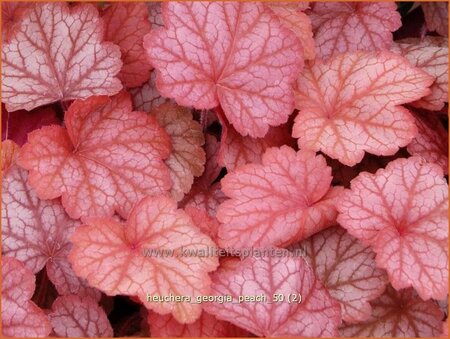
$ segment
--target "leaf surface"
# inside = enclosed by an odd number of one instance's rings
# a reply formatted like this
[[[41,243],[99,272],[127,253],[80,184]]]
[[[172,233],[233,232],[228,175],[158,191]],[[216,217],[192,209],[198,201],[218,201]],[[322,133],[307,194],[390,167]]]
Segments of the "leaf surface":
[[[97,304],[96,300],[89,297],[81,297],[77,295],[69,295],[58,297],[53,304],[51,312],[48,314],[56,336],[63,337],[113,337],[113,330],[106,315],[104,310]]]
[[[118,77],[126,87],[137,87],[149,80],[150,76],[151,65],[147,59],[143,45],[143,39],[146,34],[150,32],[151,26],[148,17],[148,8],[146,3],[137,3],[139,2],[127,3],[114,3],[107,7],[102,15],[105,25],[105,40],[113,42],[120,47],[123,65]]]
[[[383,2],[373,2],[369,3],[357,2],[317,2],[312,5],[312,10],[307,12],[311,20],[314,32],[316,47],[317,57],[325,59],[335,56],[341,53],[359,51],[370,51],[388,49],[393,40],[392,32],[396,31],[401,25],[401,17],[396,9],[397,7],[395,3]]]
[[[2,2],[1,6],[2,10],[2,41],[8,41],[14,33],[17,28],[18,24],[26,13],[29,8],[33,6],[33,3],[21,2],[16,2],[10,1],[12,2]]]
[[[20,147],[14,142],[10,140],[4,140],[6,141],[2,141],[1,148],[2,171],[2,173],[4,178],[9,168],[15,164],[16,162],[17,156],[20,150]]]
[[[170,138],[153,117],[147,116],[144,112],[132,112],[130,96],[123,92],[111,98],[100,96],[74,102],[64,116],[66,128],[58,126],[45,127],[29,134],[29,142],[22,147],[19,164],[30,171],[29,182],[41,199],[51,199],[62,196],[62,203],[69,216],[76,219],[89,216],[112,216],[116,210],[123,218],[127,216],[132,206],[145,196],[162,193],[170,189],[171,183],[168,170],[163,161],[170,155]]]
[[[156,83],[159,91],[165,97],[174,98],[179,105],[204,109],[214,108],[220,104],[227,118],[240,134],[263,138],[270,126],[275,126],[286,122],[294,107],[293,101],[292,85],[303,64],[300,43],[291,31],[283,27],[275,16],[260,3],[208,2],[169,2],[162,5],[162,14],[166,28],[155,30],[144,38],[144,46],[153,66],[158,72]]]
[[[197,295],[208,294],[210,287],[208,272],[215,270],[218,264],[217,258],[195,255],[184,255],[184,250],[199,251],[214,247],[214,243],[196,227],[189,216],[182,210],[177,209],[175,200],[167,197],[159,196],[145,198],[135,206],[125,225],[110,218],[89,218],[86,224],[79,227],[72,238],[74,245],[69,257],[76,273],[87,279],[90,284],[102,290],[109,295],[123,294],[138,297],[150,309],[162,314],[171,313],[180,323],[192,323],[200,316],[202,305],[188,302],[151,302],[146,300],[147,294],[165,296],[174,295],[189,296],[195,299]]]
[[[35,277],[32,272],[28,269],[19,261],[13,258],[2,256],[2,335],[8,337],[46,337],[50,334],[51,330],[50,322],[44,312],[30,300],[35,289]]]
[[[2,45],[2,100],[6,105],[7,111],[15,111],[21,109],[29,110],[52,102],[79,99],[84,99],[93,95],[112,95],[118,93],[122,87],[120,81],[115,77],[122,65],[120,58],[120,49],[115,45],[108,42],[103,42],[103,28],[97,10],[93,5],[81,4],[71,7],[66,3],[60,2],[35,4],[22,19],[20,25],[12,38]]]
[[[270,148],[264,153],[261,164],[247,164],[227,174],[221,182],[223,191],[230,199],[225,201],[219,206],[217,217],[223,224],[219,232],[219,245],[226,247],[240,248],[272,246],[285,246],[306,238],[334,223],[337,213],[334,204],[341,187],[330,188],[331,178],[331,168],[327,167],[325,159],[309,151],[302,151],[296,152],[288,146],[283,146],[279,148]]]
[[[156,87],[155,80],[156,82],[156,72],[152,70],[149,81],[143,84],[142,86],[130,89],[130,94],[132,95],[133,105],[135,109],[140,111],[149,112],[153,109],[162,104],[170,100],[169,99],[162,97]]]
[[[339,304],[331,298],[327,291],[315,277],[313,272],[302,258],[289,257],[286,250],[279,250],[285,254],[277,257],[270,256],[250,257],[240,262],[220,268],[213,276],[212,294],[217,296],[230,295],[234,302],[226,302],[222,304],[215,302],[204,304],[205,310],[221,320],[228,321],[261,337],[297,337],[301,336],[312,337],[331,337],[337,335],[337,328],[341,321]],[[265,294],[268,300],[256,302],[243,301],[238,303],[239,296],[259,296]],[[287,303],[287,297],[292,294],[302,294],[302,303]],[[280,302],[271,302],[274,294],[283,295],[285,299]]]
[[[361,162],[365,151],[377,155],[391,155],[397,152],[399,148],[407,145],[417,133],[413,118],[409,111],[399,105],[417,100],[430,93],[429,87],[435,79],[420,69],[412,67],[406,59],[389,52],[368,53],[364,51],[348,54],[342,54],[326,62],[317,62],[304,70],[298,79],[296,94],[296,106],[300,111],[293,126],[293,136],[298,138],[299,148],[321,151],[349,167]]]
[[[413,286],[424,301],[430,298],[444,299],[448,292],[448,251],[447,247],[448,235],[448,187],[441,168],[434,164],[427,163],[419,157],[394,160],[384,169],[380,169],[374,174],[363,172],[351,182],[351,189],[344,193],[338,206],[339,214],[337,222],[365,244],[371,246],[376,254],[377,267],[386,269],[391,283],[396,290]]]
[[[425,19],[426,24],[429,31],[433,31],[437,32],[440,36],[448,36],[448,3],[444,2],[427,2],[425,3],[421,3],[422,9],[424,13]]]

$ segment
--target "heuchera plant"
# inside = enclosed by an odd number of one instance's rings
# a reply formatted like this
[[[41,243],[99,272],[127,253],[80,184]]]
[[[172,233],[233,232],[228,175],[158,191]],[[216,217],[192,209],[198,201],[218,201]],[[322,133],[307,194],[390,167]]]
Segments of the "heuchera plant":
[[[1,211],[2,259],[2,335],[10,337],[277,337],[436,337],[448,335],[448,6],[446,2],[265,2],[173,1],[161,3],[130,2],[68,3],[2,2],[2,202]]]

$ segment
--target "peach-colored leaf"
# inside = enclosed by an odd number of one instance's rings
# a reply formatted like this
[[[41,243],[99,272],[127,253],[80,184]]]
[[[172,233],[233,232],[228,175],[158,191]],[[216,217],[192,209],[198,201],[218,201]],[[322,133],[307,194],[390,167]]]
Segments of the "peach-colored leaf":
[[[152,64],[158,72],[156,83],[161,94],[166,97],[174,98],[179,105],[192,106],[198,109],[209,109],[221,105],[227,118],[240,134],[263,138],[270,126],[275,126],[286,122],[294,107],[292,85],[303,64],[300,42],[291,31],[283,27],[275,16],[261,3],[215,2],[169,2],[163,4],[162,14],[166,28],[155,30],[144,38],[144,46]]]
[[[1,148],[1,160],[3,177],[3,179],[8,170],[12,166],[16,163],[17,156],[20,150],[20,147],[14,142],[10,140],[4,140],[6,141],[2,141]]]
[[[377,299],[371,302],[373,311],[371,317],[366,321],[361,323],[344,326],[340,331],[341,335],[345,337],[389,337],[393,338],[400,337],[435,337],[440,335],[442,330],[442,319],[443,315],[438,306],[432,301],[422,301],[411,288],[397,292],[389,285],[384,294]]]
[[[383,270],[376,268],[375,261],[375,255],[369,247],[364,246],[355,238],[336,225],[312,236],[300,244],[306,253],[306,258],[318,278],[325,286],[333,298],[340,302],[343,320],[349,323],[357,323],[368,319],[371,314],[371,309],[369,301],[379,297],[385,289],[387,282],[387,277]]]
[[[389,163],[386,169],[380,169],[374,174],[363,172],[351,182],[351,189],[342,194],[341,203],[337,206],[339,211],[338,222],[354,236],[361,240],[366,245],[370,245],[376,253],[377,266],[386,269],[391,283],[396,290],[413,286],[424,301],[430,298],[442,299],[448,294],[448,251],[447,247],[448,235],[448,187],[441,168],[434,164],[427,163],[420,157],[412,157],[407,159],[398,159]]]
[[[170,100],[161,96],[156,87],[155,81],[156,79],[156,71],[151,72],[149,81],[139,87],[134,88],[129,91],[132,96],[133,106],[136,110],[148,112],[160,105]]]
[[[194,176],[197,177],[203,173],[205,161],[205,152],[201,146],[205,143],[202,127],[197,121],[193,120],[192,111],[186,108],[180,107],[173,103],[166,103],[157,107],[150,111],[150,115],[154,116],[170,137],[172,146],[172,151],[169,157],[165,162],[169,169],[172,184],[171,195],[179,202],[191,188],[194,181]]]
[[[339,304],[331,298],[328,292],[315,277],[313,271],[301,257],[289,257],[288,251],[280,249],[280,256],[272,256],[250,257],[240,262],[221,268],[213,274],[212,294],[218,296],[230,295],[234,302],[216,303],[218,302],[205,303],[204,307],[206,311],[221,320],[228,321],[261,337],[298,337],[302,336],[311,337],[331,337],[337,335],[337,328],[341,321]],[[243,301],[239,302],[239,296],[265,296],[267,300],[261,300],[257,302]],[[273,301],[274,295],[283,296],[283,301]],[[291,301],[296,300],[297,302],[288,303],[288,296]]]
[[[421,4],[424,14],[426,24],[429,31],[436,31],[440,35],[444,36],[448,36],[448,2],[426,2]]]
[[[122,65],[120,58],[120,51],[117,46],[109,42],[102,42],[103,34],[103,27],[96,8],[88,4],[78,4],[72,7],[62,2],[35,4],[22,19],[20,25],[10,40],[2,45],[2,100],[6,105],[8,111],[23,109],[29,110],[52,102],[79,99],[84,99],[93,95],[112,95],[118,93],[122,87],[120,81],[115,77]]]
[[[62,196],[62,203],[69,216],[76,219],[88,216],[112,216],[116,210],[123,218],[127,216],[132,206],[145,196],[162,193],[170,189],[169,171],[163,161],[170,155],[170,138],[153,117],[148,116],[144,113],[131,111],[131,101],[129,95],[123,92],[111,98],[100,96],[74,102],[64,116],[66,128],[58,126],[48,126],[29,134],[29,142],[23,146],[20,155],[19,164],[30,171],[29,179],[31,185],[41,199],[51,199]]]
[[[403,56],[411,62],[411,64],[422,69],[436,79],[430,88],[432,93],[415,102],[411,103],[413,106],[430,110],[440,110],[444,107],[444,103],[448,101],[448,39],[437,37],[426,37],[423,39],[405,39],[393,44],[391,50]]]
[[[148,317],[148,321],[152,337],[221,337],[225,338],[236,337],[248,337],[250,336],[248,332],[228,322],[219,320],[212,315],[202,312],[202,314],[198,320],[191,324],[181,324],[173,317],[169,315],[160,315],[151,311]]]
[[[35,304],[30,300],[35,289],[35,277],[32,272],[25,267],[22,262],[10,257],[2,257],[2,308],[2,335],[8,337],[47,337],[51,331],[50,323],[45,313]]]
[[[126,225],[109,218],[88,218],[85,225],[78,227],[72,238],[73,246],[69,259],[78,275],[87,279],[91,286],[97,287],[109,295],[125,294],[138,297],[150,309],[162,314],[171,313],[180,323],[192,323],[200,316],[202,305],[185,301],[173,302],[155,302],[147,301],[147,294],[165,296],[176,295],[193,297],[194,302],[196,296],[209,293],[210,283],[208,272],[215,270],[218,264],[217,257],[194,255],[186,255],[184,251],[206,251],[215,244],[195,226],[190,218],[183,210],[177,209],[175,200],[167,197],[160,196],[145,198],[132,209]]]
[[[285,246],[308,237],[334,223],[337,213],[334,205],[341,187],[330,188],[331,180],[331,168],[327,167],[324,157],[309,151],[302,151],[296,152],[287,145],[280,148],[269,148],[262,157],[262,164],[247,164],[227,174],[221,182],[223,191],[230,199],[223,202],[219,207],[217,214],[218,220],[223,223],[219,231],[219,244],[224,247],[245,248],[254,246],[258,247],[271,246]]]
[[[48,314],[56,336],[63,337],[113,337],[113,331],[106,314],[104,310],[97,304],[96,300],[89,297],[81,297],[77,295],[69,295],[58,297],[53,304],[51,312]]]
[[[392,32],[401,27],[401,15],[396,11],[397,5],[393,2],[315,2],[312,7],[312,10],[307,12],[312,22],[316,46],[317,57],[325,59],[337,55],[341,53],[359,51],[370,51],[388,49],[393,40]]]
[[[437,116],[433,112],[421,111],[415,111],[413,113],[416,120],[416,124],[418,128],[418,134],[407,147],[407,151],[412,155],[420,156],[427,160],[427,161],[435,163],[442,167],[444,174],[448,174],[448,133],[445,129]]]
[[[21,261],[34,273],[38,273],[42,268],[46,267],[49,279],[55,286],[60,295],[75,293],[81,295],[91,295],[96,298],[100,297],[98,291],[88,287],[84,281],[76,276],[67,260],[67,256],[71,246],[69,238],[79,223],[69,218],[58,200],[40,200],[27,182],[27,172],[15,165],[4,174],[2,182],[2,254],[8,257],[13,257]]]
[[[370,53],[366,52],[356,52],[349,54],[342,54],[326,62],[317,62],[305,70],[298,79],[296,94],[296,106],[300,111],[293,126],[293,136],[298,138],[299,148],[320,151],[348,166],[353,166],[362,160],[365,152],[380,155],[391,155],[410,142],[417,133],[413,118],[409,111],[399,105],[414,101],[430,93],[429,87],[435,79],[419,68],[413,68],[406,59],[389,52]]]
[[[184,208],[185,212],[190,216],[196,226],[205,234],[215,241],[217,241],[218,232],[220,225],[217,219],[213,216],[209,214],[207,208],[197,207],[192,204]]]
[[[137,87],[149,80],[150,76],[151,65],[147,59],[143,45],[143,37],[150,32],[151,26],[148,17],[148,8],[146,3],[133,2],[127,3],[114,3],[107,7],[102,17],[105,24],[105,40],[110,41],[116,44],[120,47],[123,65],[118,77],[127,87]]]

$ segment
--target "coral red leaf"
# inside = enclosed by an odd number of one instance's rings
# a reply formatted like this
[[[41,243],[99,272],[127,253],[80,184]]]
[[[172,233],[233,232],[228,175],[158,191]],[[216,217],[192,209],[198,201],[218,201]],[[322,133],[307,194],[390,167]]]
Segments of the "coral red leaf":
[[[413,118],[407,110],[399,105],[414,101],[430,93],[429,86],[433,83],[434,78],[418,68],[412,67],[406,59],[389,52],[368,53],[364,52],[338,55],[326,63],[318,62],[305,70],[298,79],[296,94],[296,105],[300,111],[294,123],[293,136],[299,138],[298,143],[300,148],[321,151],[348,166],[353,166],[362,160],[365,152],[380,155],[391,155],[410,142],[417,133]]]
[[[9,40],[14,33],[17,27],[24,15],[26,15],[27,10],[33,6],[33,4],[29,2],[15,2],[12,1],[8,2],[1,2],[2,14],[2,41]]]
[[[84,281],[76,276],[67,260],[67,255],[71,246],[69,238],[79,223],[69,218],[58,200],[40,200],[27,182],[27,172],[17,166],[12,166],[3,177],[2,184],[2,255],[15,258],[25,263],[26,267],[34,273],[39,272],[45,265],[50,279],[60,294],[76,293],[80,295],[91,295],[98,299],[101,295],[94,289],[87,287]],[[10,143],[6,143],[7,148]]]
[[[422,69],[437,79],[430,88],[432,93],[424,97],[418,101],[411,103],[413,106],[426,109],[439,111],[444,107],[444,103],[448,101],[448,39],[437,37],[426,37],[423,39],[406,39],[394,44],[391,49],[392,51],[402,55],[411,62],[411,64]]]
[[[435,31],[439,34],[443,36],[448,36],[448,2],[427,2],[425,3],[421,3],[422,8],[424,13],[425,19],[426,24],[429,31]]]
[[[103,28],[96,7],[86,4],[79,4],[70,8],[67,3],[60,2],[35,4],[22,19],[20,25],[12,38],[2,45],[2,100],[6,105],[8,111],[23,109],[29,110],[52,102],[86,98],[93,95],[113,95],[120,91],[122,86],[119,80],[115,77],[121,68],[120,51],[116,45],[108,42],[102,42],[103,34]]]
[[[222,303],[214,302],[204,304],[205,310],[221,320],[228,321],[261,337],[298,337],[302,336],[311,337],[331,337],[337,335],[337,328],[341,321],[339,304],[331,298],[327,291],[315,277],[313,272],[302,258],[296,257],[290,257],[286,250],[279,249],[281,256],[262,256],[258,258],[250,257],[237,264],[222,268],[213,274],[212,294],[216,296],[232,296],[233,302]],[[257,297],[266,298],[258,301],[239,301],[239,296]],[[295,302],[289,303],[287,299],[294,300],[293,294],[299,300],[299,294],[302,299],[301,303]],[[273,301],[274,295],[283,296],[283,301]]]
[[[413,289],[408,289],[397,292],[389,285],[385,293],[371,303],[373,311],[371,317],[366,321],[358,324],[348,325],[344,327],[340,330],[342,336],[349,337],[435,337],[440,335],[442,330],[442,319],[443,315],[438,306],[432,301],[424,301],[419,298]]]
[[[283,27],[274,15],[261,3],[213,2],[169,2],[163,4],[162,14],[166,28],[155,30],[144,38],[144,45],[152,64],[158,72],[157,87],[163,96],[174,98],[181,106],[192,106],[198,109],[208,109],[221,105],[227,118],[240,134],[263,138],[270,126],[275,126],[286,122],[294,107],[292,85],[303,63],[300,42],[291,31]]]
[[[311,19],[313,27],[316,46],[317,57],[326,59],[341,53],[359,51],[371,51],[384,49],[388,49],[393,40],[392,32],[398,29],[401,25],[401,15],[396,11],[397,5],[392,2],[372,2],[368,3],[358,2],[317,2],[313,4],[312,10],[307,13]]]
[[[375,251],[377,266],[386,269],[391,283],[396,290],[411,286],[415,288],[422,299],[426,300],[430,298],[444,299],[448,292],[448,251],[447,247],[448,235],[448,186],[439,166],[427,163],[420,157],[412,157],[407,159],[398,159],[389,163],[386,169],[380,169],[374,174],[363,172],[351,182],[351,189],[344,193],[338,206],[339,213],[338,222],[352,234]]]
[[[133,103],[133,107],[137,110],[141,111],[148,112],[165,102],[169,101],[169,99],[162,97],[158,91],[155,84],[156,76],[156,71],[152,71],[150,76],[150,80],[144,84],[140,87],[134,88],[130,90],[132,97]]]
[[[216,218],[208,213],[207,208],[197,207],[192,204],[184,208],[185,212],[190,216],[196,226],[205,234],[215,241],[217,240],[218,232],[220,225]]]
[[[169,169],[172,185],[171,195],[179,202],[190,189],[194,181],[194,176],[200,176],[203,172],[206,159],[205,152],[201,146],[205,143],[202,127],[197,121],[193,120],[192,111],[186,108],[180,107],[172,103],[165,103],[153,109],[150,113],[159,123],[165,130],[171,139],[172,151],[169,157],[165,162]]]
[[[306,258],[316,275],[328,290],[331,296],[340,302],[343,320],[349,323],[357,323],[368,319],[371,314],[371,309],[369,301],[379,297],[385,289],[387,282],[387,277],[383,270],[376,268],[375,261],[375,255],[369,247],[364,246],[355,238],[339,227],[335,226],[312,236],[300,244],[306,253]]]
[[[430,162],[433,162],[441,166],[444,171],[444,174],[448,174],[448,133],[443,126],[438,117],[431,112],[423,111],[417,111],[413,113],[416,120],[416,124],[418,128],[418,134],[407,147],[408,152],[413,155],[421,156]]]
[[[113,337],[113,331],[106,314],[104,310],[97,304],[96,300],[89,297],[81,297],[77,295],[69,295],[58,297],[53,304],[51,312],[48,314],[56,336],[63,337]]]
[[[248,332],[239,328],[228,322],[219,320],[212,315],[204,312],[198,320],[191,324],[181,324],[175,320],[171,315],[160,315],[151,311],[148,317],[148,321],[152,337],[221,337],[225,338],[236,337],[248,337],[250,336]]]
[[[218,220],[223,223],[219,233],[219,244],[224,247],[245,248],[254,246],[258,247],[271,246],[284,246],[306,238],[335,222],[337,214],[334,204],[339,188],[330,188],[331,180],[331,168],[327,167],[325,159],[321,156],[309,151],[296,152],[286,145],[280,148],[269,148],[262,158],[262,164],[247,164],[227,174],[221,182],[223,192],[231,199],[227,200],[220,205],[217,214]]]
[[[151,26],[148,17],[148,8],[146,3],[131,2],[129,3],[114,3],[107,7],[102,17],[105,24],[105,40],[110,41],[116,44],[120,47],[123,65],[118,77],[126,87],[137,87],[149,80],[150,76],[151,65],[147,59],[143,45],[143,37],[150,32]]]
[[[20,155],[19,164],[30,171],[30,183],[41,199],[50,199],[62,196],[62,203],[68,214],[75,219],[88,216],[112,216],[115,210],[123,217],[127,216],[132,206],[145,196],[161,193],[170,189],[169,171],[163,161],[170,155],[170,138],[159,125],[155,119],[142,112],[132,112],[130,96],[123,92],[111,98],[100,96],[74,102],[66,113],[65,122],[67,129],[57,126],[45,127],[29,134],[29,142],[23,146]]]
[[[43,310],[30,301],[35,288],[35,277],[32,272],[25,267],[21,262],[13,258],[3,256],[2,261],[2,320],[2,335],[8,337],[47,337],[51,331],[50,323]]]
[[[192,323],[200,316],[202,305],[186,301],[159,302],[147,301],[147,295],[157,295],[164,296],[175,295],[192,297],[194,301],[196,296],[209,293],[210,283],[208,272],[215,270],[218,264],[218,258],[194,255],[186,255],[184,251],[206,251],[215,244],[196,227],[189,216],[182,210],[176,209],[176,202],[169,197],[147,197],[134,207],[125,225],[110,218],[89,218],[86,225],[79,226],[72,238],[74,245],[69,257],[76,273],[87,279],[91,285],[100,289],[109,295],[125,294],[138,297],[150,309],[162,314],[172,313],[180,323]]]

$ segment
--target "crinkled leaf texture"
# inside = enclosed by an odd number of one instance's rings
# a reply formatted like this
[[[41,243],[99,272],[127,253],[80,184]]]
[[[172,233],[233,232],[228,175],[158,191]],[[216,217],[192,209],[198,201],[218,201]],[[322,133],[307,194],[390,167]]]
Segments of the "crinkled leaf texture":
[[[343,327],[340,331],[341,335],[347,337],[436,337],[440,335],[442,330],[442,322],[443,314],[437,305],[432,300],[424,301],[420,299],[412,288],[402,290],[398,292],[389,285],[384,294],[377,299],[371,302],[373,311],[371,316],[367,321],[357,324],[350,325]]]
[[[135,109],[140,111],[149,112],[153,109],[162,104],[170,100],[169,99],[162,97],[158,91],[155,84],[156,78],[156,71],[151,72],[149,81],[142,85],[142,86],[130,89],[130,94],[132,95],[133,105]]]
[[[399,105],[417,100],[430,93],[429,87],[435,79],[419,68],[413,68],[406,59],[389,52],[370,53],[366,52],[356,52],[335,57],[326,62],[317,62],[304,70],[297,81],[296,104],[300,111],[294,123],[293,136],[299,138],[298,143],[300,148],[321,151],[348,166],[353,166],[362,160],[365,151],[376,155],[391,155],[397,152],[399,148],[407,145],[417,133],[413,118],[408,110]]]
[[[142,2],[133,2],[127,3],[114,3],[107,7],[102,17],[105,24],[105,40],[110,41],[116,44],[120,47],[122,57],[123,65],[118,77],[127,87],[137,87],[149,80],[150,76],[151,65],[147,59],[143,45],[143,37],[150,32],[151,26],[148,17],[148,8],[146,3]]]
[[[46,337],[51,333],[51,327],[50,323],[44,312],[30,300],[35,289],[35,277],[32,272],[23,265],[23,263],[13,258],[2,256],[2,263],[2,332],[3,336],[12,337]]]
[[[419,67],[425,71],[436,79],[430,88],[432,93],[417,101],[410,104],[413,106],[430,110],[440,110],[444,107],[444,103],[448,101],[448,39],[437,37],[426,37],[422,39],[408,39],[402,40],[392,46],[391,50],[403,56],[410,61],[412,65]]]
[[[182,210],[177,209],[176,202],[171,198],[159,196],[145,198],[133,208],[125,225],[110,218],[88,218],[85,225],[79,227],[72,238],[74,245],[69,257],[76,273],[87,280],[90,284],[102,290],[109,295],[116,295],[120,294],[136,296],[150,309],[162,314],[171,313],[180,323],[192,323],[200,317],[202,305],[188,302],[146,302],[147,294],[166,296],[170,294],[195,297],[209,293],[210,283],[208,272],[215,270],[218,265],[217,257],[188,256],[181,253],[182,249],[194,251],[205,251],[214,246],[213,241],[201,232],[193,223],[190,217]],[[173,255],[166,251],[173,250]]]
[[[448,36],[448,2],[427,2],[421,4],[424,14],[426,24],[429,31],[435,31],[439,34],[443,36]]]
[[[387,279],[385,272],[377,268],[375,262],[375,255],[369,247],[364,246],[355,238],[350,235],[341,227],[335,226],[314,235],[301,243],[301,246],[306,253],[308,262],[317,276],[328,290],[331,296],[341,303],[342,319],[348,323],[357,323],[368,319],[372,312],[369,302],[382,294],[386,287]]]
[[[103,36],[103,27],[96,8],[88,4],[78,4],[71,7],[66,3],[60,2],[52,3],[36,3],[21,20],[20,25],[10,40],[2,45],[2,100],[6,105],[8,111],[23,109],[29,110],[52,102],[79,99],[84,99],[93,95],[112,95],[118,93],[122,87],[120,80],[114,76],[121,70],[120,51],[116,45],[108,42],[102,42]]]
[[[242,248],[272,246],[285,246],[306,238],[315,233],[333,224],[337,215],[335,204],[341,190],[341,187],[330,187],[331,181],[331,169],[327,165],[324,157],[309,151],[300,151],[296,152],[288,146],[283,146],[279,148],[270,148],[264,153],[261,164],[247,164],[227,174],[221,182],[223,191],[230,199],[225,201],[219,206],[217,217],[223,224],[219,231],[219,245],[226,247]]]
[[[182,106],[192,106],[198,109],[209,109],[220,105],[224,111],[227,118],[240,134],[255,137],[262,137],[267,133],[269,126],[275,126],[286,122],[294,107],[292,85],[303,64],[301,43],[289,29],[282,27],[279,21],[262,3],[214,2],[169,2],[163,4],[162,13],[166,29],[156,29],[144,38],[144,45],[151,62],[158,73],[156,82],[158,89],[163,96],[173,98]]]
[[[172,184],[171,195],[178,201],[182,199],[186,193],[188,193],[194,181],[194,176],[200,176],[203,172],[206,159],[205,152],[201,146],[205,143],[202,127],[197,121],[193,120],[192,111],[186,108],[180,107],[173,103],[165,103],[153,109],[150,113],[159,123],[165,130],[171,139],[172,151],[169,157],[165,162],[169,169]]]
[[[61,196],[63,205],[69,216],[76,219],[89,216],[112,216],[116,210],[125,219],[132,206],[145,196],[163,193],[170,189],[171,183],[168,168],[163,162],[170,154],[170,139],[155,119],[142,112],[133,112],[131,106],[131,99],[127,93],[123,92],[113,97],[95,96],[84,101],[80,100],[74,102],[66,113],[65,118],[66,128],[55,126],[44,127],[29,134],[29,142],[23,146],[20,155],[19,164],[30,171],[29,182],[41,199],[52,199]]]
[[[327,291],[316,278],[313,272],[302,257],[289,257],[288,250],[280,250],[284,256],[272,256],[250,257],[240,262],[238,261],[219,269],[212,277],[212,295],[231,295],[234,302],[204,304],[205,310],[219,319],[228,321],[261,337],[296,337],[300,336],[315,337],[329,337],[337,335],[337,328],[341,320],[339,304],[331,298]],[[289,294],[302,294],[302,303],[289,303],[285,300],[281,302],[272,302],[273,294],[282,294],[286,299]],[[256,296],[262,294],[267,296],[267,302],[245,302],[238,303],[238,296]]]
[[[339,213],[338,222],[352,234],[375,251],[377,266],[386,269],[391,283],[396,290],[413,286],[424,301],[430,298],[441,299],[445,298],[448,292],[448,185],[439,166],[425,162],[421,157],[394,160],[384,169],[380,169],[374,174],[363,172],[351,182],[351,189],[344,193],[338,206]]]
[[[81,297],[77,295],[59,296],[52,305],[52,309],[49,314],[49,318],[52,324],[55,334],[60,337],[113,337],[113,330],[105,312],[97,303],[96,300],[89,297]]]
[[[312,6],[312,10],[307,12],[312,22],[316,46],[317,57],[326,59],[344,52],[365,51],[370,51],[388,49],[393,40],[392,32],[396,31],[401,25],[401,17],[397,10],[397,5],[393,2],[315,2]]]
[[[16,258],[25,264],[34,274],[46,267],[48,277],[61,295],[75,293],[81,295],[91,295],[96,298],[101,297],[99,292],[87,286],[84,281],[75,275],[67,258],[71,245],[69,238],[79,223],[69,218],[58,200],[40,200],[27,182],[27,172],[14,164],[4,173],[2,183],[2,251],[3,255]]]
[[[250,336],[248,332],[228,322],[219,320],[215,317],[203,311],[200,318],[192,324],[181,324],[175,320],[176,319],[169,315],[160,315],[151,311],[148,317],[148,321],[152,337],[221,337],[225,338],[236,337],[248,337]]]

